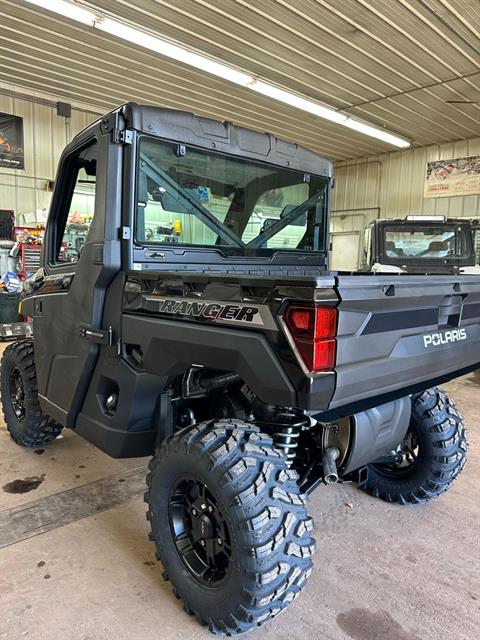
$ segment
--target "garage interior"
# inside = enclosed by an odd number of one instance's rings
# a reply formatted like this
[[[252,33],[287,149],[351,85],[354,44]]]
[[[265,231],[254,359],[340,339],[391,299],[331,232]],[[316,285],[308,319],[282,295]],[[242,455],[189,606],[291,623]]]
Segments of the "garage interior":
[[[108,111],[126,102],[180,109],[274,135],[310,149],[334,161],[335,184],[332,195],[330,269],[354,272],[360,265],[365,225],[378,218],[404,218],[408,215],[476,219],[480,214],[480,191],[446,197],[426,197],[426,163],[480,156],[480,5],[477,0],[262,0],[258,3],[245,0],[100,0],[66,3],[95,15],[95,27],[63,14],[53,1],[0,0],[0,113],[20,117],[23,123],[22,169],[0,166],[0,209],[15,212],[15,226],[34,229],[45,224],[60,153],[75,135]],[[211,637],[172,595],[148,538],[143,497],[147,458],[112,459],[69,430],[48,446],[31,449],[16,447],[1,420],[0,441],[0,638],[46,640],[206,639]],[[476,495],[480,484],[480,438],[475,423],[480,409],[478,373],[472,372],[445,385],[469,427],[469,462],[450,492],[426,505],[402,507],[377,500],[348,482],[318,489],[309,499],[317,543],[316,564],[305,591],[280,617],[252,633],[250,637],[313,640],[474,640],[480,636],[480,506]],[[105,30],[109,20],[139,32],[224,65],[223,77],[155,50]],[[366,126],[367,134],[338,120],[321,117],[322,108]],[[235,72],[253,77],[243,85],[231,80]]]

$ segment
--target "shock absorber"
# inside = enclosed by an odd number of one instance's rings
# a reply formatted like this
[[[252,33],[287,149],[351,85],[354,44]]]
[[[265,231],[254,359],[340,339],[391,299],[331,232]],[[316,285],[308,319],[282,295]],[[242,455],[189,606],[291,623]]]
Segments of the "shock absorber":
[[[296,452],[301,431],[310,426],[310,420],[302,411],[287,407],[278,406],[264,403],[257,398],[254,403],[253,408],[256,424],[272,436],[275,446],[283,451],[288,465],[291,466],[296,456]]]

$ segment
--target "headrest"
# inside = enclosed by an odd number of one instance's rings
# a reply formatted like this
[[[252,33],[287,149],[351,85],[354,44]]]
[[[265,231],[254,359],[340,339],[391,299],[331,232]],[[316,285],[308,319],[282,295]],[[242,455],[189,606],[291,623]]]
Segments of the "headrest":
[[[449,247],[448,243],[447,243],[443,241],[432,241],[429,246],[428,248],[428,252],[439,252],[448,251]]]

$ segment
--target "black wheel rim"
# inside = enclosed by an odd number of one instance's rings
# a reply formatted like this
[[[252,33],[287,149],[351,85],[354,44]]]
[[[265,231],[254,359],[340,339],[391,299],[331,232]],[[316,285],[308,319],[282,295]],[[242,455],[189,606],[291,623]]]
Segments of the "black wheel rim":
[[[198,581],[209,586],[216,586],[224,580],[228,572],[231,562],[231,539],[223,510],[206,484],[195,478],[184,476],[176,482],[171,492],[169,502],[169,517],[172,534],[177,551],[188,570]]]
[[[13,367],[10,372],[9,386],[12,408],[18,421],[23,421],[25,414],[25,394],[22,376],[18,368],[17,367]]]
[[[371,465],[379,472],[388,477],[397,477],[409,474],[419,461],[420,451],[420,444],[418,436],[414,428],[410,427],[402,443],[399,447],[395,456],[392,456],[392,461],[388,463],[375,464]]]

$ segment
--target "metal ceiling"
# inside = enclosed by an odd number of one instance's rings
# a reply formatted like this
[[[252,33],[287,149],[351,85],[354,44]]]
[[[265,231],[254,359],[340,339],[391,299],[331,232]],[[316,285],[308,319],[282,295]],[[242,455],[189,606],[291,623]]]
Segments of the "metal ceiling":
[[[224,61],[251,74],[410,139],[414,145],[426,145],[480,135],[480,0],[91,0],[81,4]],[[129,100],[190,110],[202,115],[231,120],[245,126],[272,133],[310,147],[338,161],[393,149],[389,145],[349,130],[135,46],[19,0],[0,0],[0,81],[106,109]]]

